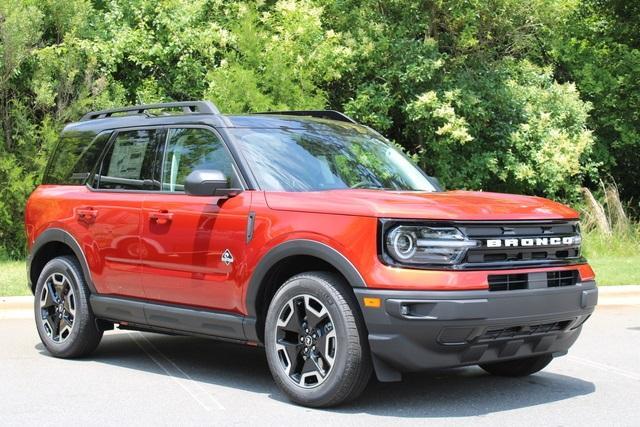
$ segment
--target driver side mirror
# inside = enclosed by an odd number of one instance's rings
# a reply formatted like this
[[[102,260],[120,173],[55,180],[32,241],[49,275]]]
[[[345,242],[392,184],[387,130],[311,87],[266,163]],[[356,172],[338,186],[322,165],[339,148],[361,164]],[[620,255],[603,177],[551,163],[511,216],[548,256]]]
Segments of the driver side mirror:
[[[186,194],[194,196],[211,196],[232,197],[237,195],[243,190],[238,188],[229,188],[229,180],[220,170],[195,170],[188,175],[185,182],[184,187]]]

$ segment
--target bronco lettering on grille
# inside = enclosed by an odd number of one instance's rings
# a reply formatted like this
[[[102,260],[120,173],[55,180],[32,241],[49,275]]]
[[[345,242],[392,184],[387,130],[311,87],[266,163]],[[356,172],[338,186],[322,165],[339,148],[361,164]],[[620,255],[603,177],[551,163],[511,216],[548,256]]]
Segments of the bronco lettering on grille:
[[[579,243],[579,237],[575,236],[566,236],[568,237],[536,238],[525,238],[517,239],[519,238],[503,239],[486,239],[486,246],[491,248],[506,247],[530,247],[539,246],[578,245]]]

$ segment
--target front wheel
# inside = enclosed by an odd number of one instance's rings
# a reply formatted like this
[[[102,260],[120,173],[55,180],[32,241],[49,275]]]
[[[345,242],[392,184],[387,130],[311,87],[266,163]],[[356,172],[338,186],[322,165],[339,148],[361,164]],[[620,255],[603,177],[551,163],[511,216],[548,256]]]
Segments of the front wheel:
[[[372,369],[366,333],[363,320],[351,291],[339,276],[325,272],[310,272],[294,276],[281,287],[273,298],[267,314],[265,330],[265,346],[269,367],[276,382],[292,401],[309,407],[329,407],[354,399],[363,391],[370,377]]]
[[[527,376],[535,373],[543,369],[552,361],[553,357],[551,354],[545,354],[543,355],[535,356],[519,359],[485,364],[481,364],[480,367],[490,374],[498,376],[516,377]]]

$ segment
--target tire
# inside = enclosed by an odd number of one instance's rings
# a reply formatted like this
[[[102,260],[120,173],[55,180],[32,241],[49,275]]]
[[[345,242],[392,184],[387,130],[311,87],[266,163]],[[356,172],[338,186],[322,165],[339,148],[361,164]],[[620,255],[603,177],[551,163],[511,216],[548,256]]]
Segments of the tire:
[[[62,256],[53,259],[46,264],[38,279],[35,292],[34,309],[37,331],[44,346],[53,356],[63,358],[74,358],[88,355],[94,351],[102,338],[103,332],[98,326],[89,304],[89,298],[90,294],[85,282],[82,270],[76,258],[69,256]]]
[[[498,376],[513,377],[519,377],[531,375],[543,369],[553,360],[553,356],[550,354],[544,354],[542,355],[525,358],[493,363],[478,365],[483,369],[490,374]]]
[[[329,272],[307,272],[292,277],[277,291],[269,307],[265,328],[265,345],[268,363],[274,380],[292,402],[309,407],[331,407],[354,399],[360,395],[366,386],[372,373],[372,364],[364,321],[351,291],[342,278]],[[315,373],[308,371],[315,369]]]

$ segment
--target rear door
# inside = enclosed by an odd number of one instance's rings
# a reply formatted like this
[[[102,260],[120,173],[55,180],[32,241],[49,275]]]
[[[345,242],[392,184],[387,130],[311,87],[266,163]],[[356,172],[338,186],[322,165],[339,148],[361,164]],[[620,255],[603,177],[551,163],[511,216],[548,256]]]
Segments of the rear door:
[[[236,312],[240,311],[242,290],[239,285],[239,278],[246,269],[245,257],[246,231],[252,193],[245,191],[234,197],[191,196],[184,193],[184,183],[188,174],[197,169],[218,170],[226,175],[232,188],[242,188],[240,176],[230,153],[222,139],[212,128],[203,127],[168,128],[159,166],[160,191],[144,195],[142,218],[142,240],[143,284],[147,298],[157,301]]]
[[[115,134],[106,149],[89,184],[92,190],[84,203],[77,210],[78,221],[85,226],[92,241],[93,250],[90,252],[99,259],[92,262],[92,277],[98,291],[103,294],[137,297],[144,297],[141,279],[142,268],[140,262],[141,246],[140,242],[141,222],[142,194],[159,186],[153,180],[158,144],[164,134],[163,129],[137,129],[120,131]]]

